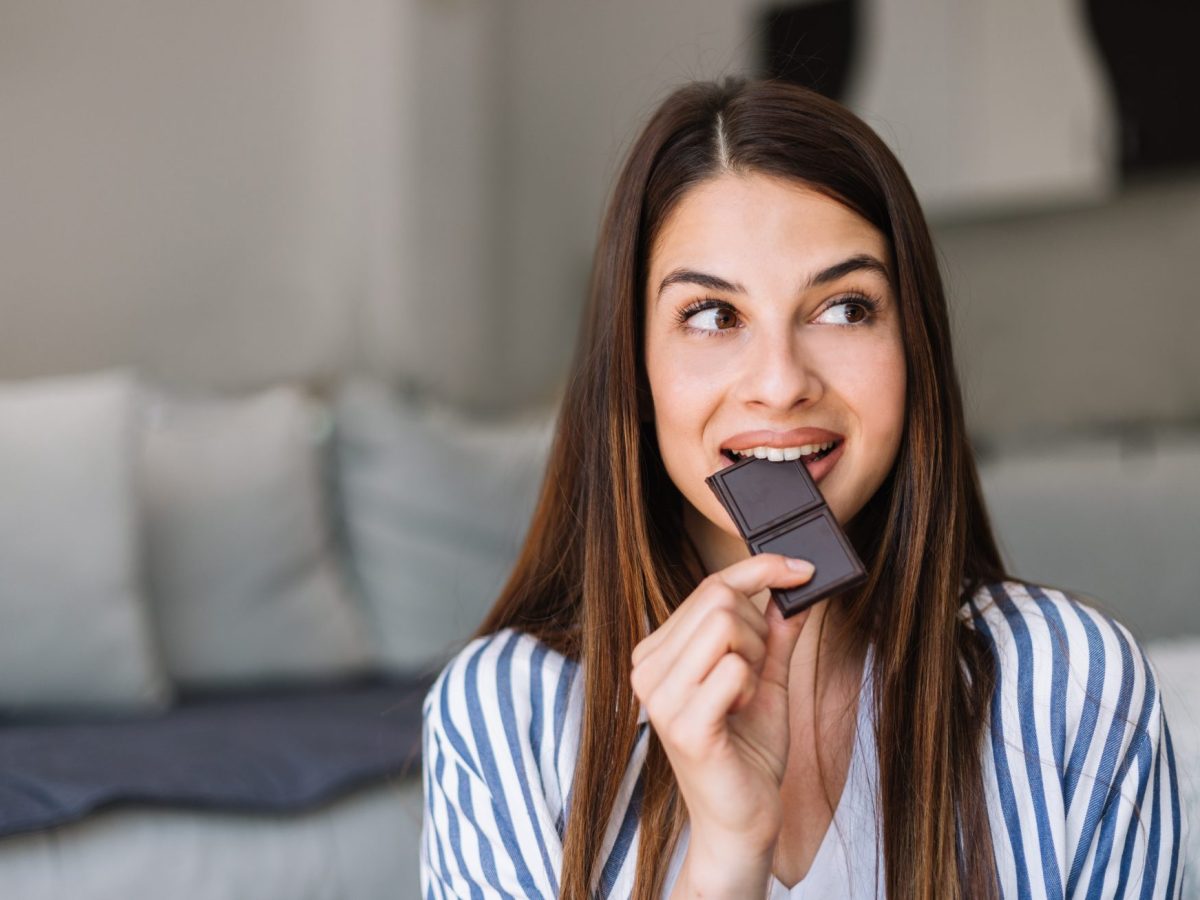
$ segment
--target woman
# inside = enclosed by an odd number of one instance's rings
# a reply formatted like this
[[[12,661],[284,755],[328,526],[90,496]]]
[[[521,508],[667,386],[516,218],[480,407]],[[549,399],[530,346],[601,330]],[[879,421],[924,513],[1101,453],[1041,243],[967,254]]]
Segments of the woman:
[[[913,191],[893,155],[861,121],[833,102],[789,84],[731,80],[683,86],[658,108],[628,154],[602,225],[585,318],[539,503],[514,573],[472,641],[448,664],[426,698],[422,888],[427,897],[812,897],[1173,896],[1181,889],[1180,812],[1169,734],[1150,667],[1126,629],[1060,591],[1019,582],[1005,573],[991,532],[967,438],[934,249]],[[868,569],[867,583],[784,620],[768,592],[807,581],[812,567],[774,555],[752,556],[703,479],[739,454],[802,457]]]

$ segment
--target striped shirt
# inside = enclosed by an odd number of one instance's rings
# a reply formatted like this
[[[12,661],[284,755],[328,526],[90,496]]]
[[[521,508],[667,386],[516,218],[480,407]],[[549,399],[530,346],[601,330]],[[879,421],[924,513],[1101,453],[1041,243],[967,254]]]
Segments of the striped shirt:
[[[999,674],[983,751],[983,771],[996,864],[1005,898],[1181,897],[1185,827],[1172,744],[1152,666],[1125,627],[1061,591],[1017,581],[985,585],[962,608],[962,616],[990,642]],[[442,670],[424,700],[423,761],[424,816],[420,854],[421,893],[428,898],[557,898],[564,832],[581,729],[582,683],[578,666],[527,634],[507,628],[468,643]],[[882,897],[882,861],[875,787],[878,769],[869,717],[869,693],[863,693],[849,775],[831,826],[806,877],[790,889],[772,877],[770,899],[830,895],[824,884],[839,884],[838,896]],[[639,836],[640,776],[650,727],[642,707],[636,741],[603,842],[596,894],[602,898],[631,896]],[[670,861],[663,897],[668,896],[686,849],[686,829]],[[870,651],[863,686],[869,692]]]

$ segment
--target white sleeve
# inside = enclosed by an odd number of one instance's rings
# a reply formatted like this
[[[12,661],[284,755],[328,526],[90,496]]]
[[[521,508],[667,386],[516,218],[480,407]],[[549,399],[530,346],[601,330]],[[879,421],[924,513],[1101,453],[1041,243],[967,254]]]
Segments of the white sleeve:
[[[1101,804],[1087,816],[1072,858],[1072,868],[1068,882],[1070,897],[1143,898],[1177,898],[1182,895],[1184,822],[1174,752],[1155,672],[1135,641],[1122,626],[1117,626],[1126,643],[1119,664],[1116,674],[1129,689],[1120,692],[1127,702],[1108,709],[1111,719],[1096,734],[1122,734],[1122,739],[1106,757],[1099,776],[1107,787]]]
[[[513,663],[513,648],[502,633],[472,643],[447,666],[428,694],[424,706],[422,774],[425,797],[420,857],[421,890],[424,898],[507,897],[553,900],[558,894],[562,852],[554,811],[543,790],[530,744],[529,689],[522,665]]]

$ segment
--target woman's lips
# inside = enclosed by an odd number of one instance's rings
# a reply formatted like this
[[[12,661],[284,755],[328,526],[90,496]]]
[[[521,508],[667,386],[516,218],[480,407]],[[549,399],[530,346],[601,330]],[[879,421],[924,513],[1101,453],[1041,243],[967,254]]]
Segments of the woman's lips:
[[[828,455],[813,462],[806,462],[805,466],[815,483],[819,483],[831,470],[842,454],[845,443],[844,438],[832,450]]]
[[[804,465],[815,483],[819,483],[832,469],[842,454],[845,446],[845,439],[841,439],[828,455],[814,461],[805,461]],[[722,468],[733,465],[735,461],[721,453]]]

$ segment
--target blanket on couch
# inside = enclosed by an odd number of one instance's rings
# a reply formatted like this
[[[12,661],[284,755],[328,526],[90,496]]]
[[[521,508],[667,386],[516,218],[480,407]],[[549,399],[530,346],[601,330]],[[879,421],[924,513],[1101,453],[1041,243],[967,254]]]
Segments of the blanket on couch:
[[[372,781],[419,772],[421,704],[433,676],[404,679],[372,680],[327,687],[188,696],[165,714],[117,719],[65,721],[0,718],[0,835],[43,829],[79,819],[91,812],[120,802],[257,812],[290,812],[314,807]]]

